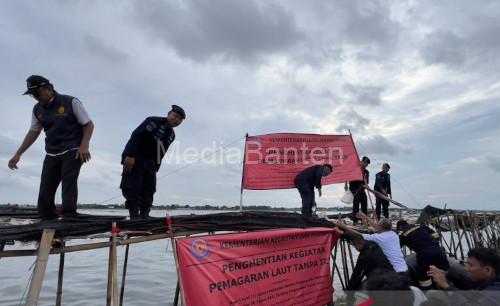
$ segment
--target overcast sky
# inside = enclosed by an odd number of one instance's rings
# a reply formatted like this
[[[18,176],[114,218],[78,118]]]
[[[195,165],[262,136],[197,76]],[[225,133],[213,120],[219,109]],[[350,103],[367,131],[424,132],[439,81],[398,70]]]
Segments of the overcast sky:
[[[188,117],[176,131],[176,144],[160,171],[155,204],[238,205],[242,163],[177,163],[174,157],[190,146],[206,152],[226,146],[233,155],[243,150],[243,136],[278,132],[344,134],[351,130],[360,155],[367,155],[373,160],[369,168],[372,182],[382,162],[390,162],[394,198],[415,208],[431,205],[463,209],[497,209],[500,196],[498,184],[500,173],[500,1],[253,1],[249,0],[129,1],[20,1],[0,2],[0,114],[0,203],[36,203],[44,148],[42,136],[23,157],[16,172],[6,166],[28,129],[34,100],[23,95],[28,75],[40,74],[52,81],[57,91],[79,97],[96,125],[91,143],[92,161],[82,168],[79,182],[81,203],[124,203],[118,188],[121,173],[120,154],[133,129],[147,116],[166,114],[172,103],[182,105]],[[300,198],[295,190],[245,191],[244,203],[257,205],[300,206]],[[343,193],[342,185],[331,185],[324,188],[324,196],[317,201],[319,206],[335,207]]]

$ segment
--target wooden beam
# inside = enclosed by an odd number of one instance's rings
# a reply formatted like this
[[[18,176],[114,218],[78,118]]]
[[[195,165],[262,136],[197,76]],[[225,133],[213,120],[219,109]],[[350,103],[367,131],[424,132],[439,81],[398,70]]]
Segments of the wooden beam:
[[[25,306],[35,306],[37,305],[44,278],[51,247],[51,244],[55,233],[55,229],[44,229],[38,250],[37,258],[34,270],[32,279],[30,285],[26,302]]]

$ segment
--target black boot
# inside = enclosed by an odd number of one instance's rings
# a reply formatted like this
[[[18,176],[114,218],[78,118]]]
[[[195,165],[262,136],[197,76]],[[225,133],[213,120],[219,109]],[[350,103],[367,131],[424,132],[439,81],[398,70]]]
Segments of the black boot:
[[[139,209],[134,207],[135,208],[129,208],[128,211],[129,209],[130,220],[137,219],[139,219],[140,215],[139,217]]]
[[[146,219],[150,217],[149,216],[150,208],[141,208],[140,211],[140,216],[142,219]]]

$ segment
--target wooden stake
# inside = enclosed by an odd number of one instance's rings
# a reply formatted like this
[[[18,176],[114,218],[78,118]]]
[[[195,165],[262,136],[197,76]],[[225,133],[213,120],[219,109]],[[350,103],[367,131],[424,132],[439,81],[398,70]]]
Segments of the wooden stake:
[[[123,266],[122,279],[121,288],[120,292],[119,305],[122,306],[123,304],[123,299],[125,286],[125,282],[126,278],[128,261],[129,250],[130,244],[127,244],[126,247],[124,262]]]
[[[46,269],[52,241],[55,233],[55,229],[44,229],[38,250],[38,253],[34,271],[27,297],[26,306],[36,306],[38,302],[39,297],[43,282]]]
[[[60,254],[60,258],[58,276],[58,283],[56,299],[56,306],[61,306],[62,304],[62,293],[63,281],[64,271],[65,257],[65,253],[63,252],[61,253]],[[65,246],[65,242],[64,239],[61,243],[62,245],[60,246],[64,247]]]
[[[106,301],[106,305],[109,306],[113,303],[113,305],[118,306],[119,304],[119,297],[117,287],[117,269],[116,246],[116,235],[115,230],[116,226],[116,222],[112,222],[112,231],[111,244],[109,252],[108,275],[107,297]]]

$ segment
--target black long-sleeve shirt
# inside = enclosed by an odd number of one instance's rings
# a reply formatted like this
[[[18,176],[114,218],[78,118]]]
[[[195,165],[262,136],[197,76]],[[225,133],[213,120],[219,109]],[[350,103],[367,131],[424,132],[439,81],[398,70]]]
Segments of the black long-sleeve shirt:
[[[370,274],[376,269],[383,269],[391,271],[394,271],[393,267],[379,246],[374,242],[369,241],[365,241],[364,246],[360,253],[346,290],[355,290],[359,289],[362,281],[365,276],[369,277]]]
[[[148,117],[134,130],[122,154],[122,164],[125,157],[130,156],[128,157],[140,158],[154,161],[156,165],[156,170],[158,171],[160,167],[162,159],[166,153],[170,145],[175,139],[175,134],[173,128],[169,126],[166,117]]]
[[[401,245],[405,245],[418,254],[424,251],[429,247],[433,247],[440,248],[439,241],[439,235],[433,230],[426,226],[416,224],[414,225],[410,225],[406,228],[404,232],[399,235]]]
[[[366,183],[367,185],[369,182],[369,172],[367,169],[363,169],[363,180],[351,181],[349,183],[349,190],[354,194],[360,192],[360,188]]]
[[[296,187],[299,188],[311,190],[314,190],[314,186],[315,187],[320,190],[322,186],[321,184],[321,180],[323,176],[323,171],[324,165],[317,165],[310,167],[303,170],[297,175],[294,182]]]
[[[390,174],[386,172],[382,171],[380,171],[380,172],[376,174],[376,178],[374,188],[375,191],[381,192],[386,191],[387,193],[392,195],[391,187]]]

